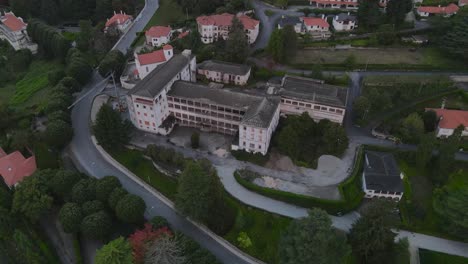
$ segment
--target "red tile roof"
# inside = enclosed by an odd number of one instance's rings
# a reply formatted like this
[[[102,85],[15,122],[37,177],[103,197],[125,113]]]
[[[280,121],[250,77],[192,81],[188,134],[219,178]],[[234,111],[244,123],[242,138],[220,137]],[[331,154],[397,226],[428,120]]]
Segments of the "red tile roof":
[[[165,62],[166,58],[164,54],[164,50],[171,50],[173,49],[171,45],[165,45],[162,49],[154,51],[150,53],[136,55],[140,65],[147,65],[152,64]]]
[[[2,18],[2,23],[8,28],[12,31],[19,31],[25,28],[27,25],[28,24],[24,23],[22,19],[15,16],[12,12],[7,12]]]
[[[5,182],[9,187],[13,186],[24,179],[24,178],[33,174],[37,170],[35,157],[33,156],[26,158],[18,151],[16,151],[7,155],[0,147],[0,174],[3,178]]]
[[[132,19],[132,16],[128,15],[124,13],[115,13],[114,16],[109,19],[108,20],[105,25],[107,27],[108,27],[115,24],[120,25],[124,24],[127,20]]]
[[[325,28],[329,28],[329,24],[328,23],[325,19],[312,17],[302,17],[301,19],[303,20],[305,25],[308,26],[317,26],[315,25]]]
[[[198,24],[205,25],[227,26],[231,26],[234,15],[228,13],[224,13],[219,15],[204,16],[200,16],[196,19]],[[259,21],[251,18],[245,15],[240,15],[239,19],[242,23],[245,29],[249,29],[251,30],[255,28],[259,23]]]
[[[323,4],[324,5],[328,4],[332,5],[336,4],[341,5],[352,5],[356,6],[360,4],[358,2],[344,1],[339,1],[321,0],[312,0],[310,1],[311,3],[315,2],[319,4]]]
[[[431,110],[435,111],[438,117],[440,118],[439,125],[440,128],[453,129],[457,128],[460,125],[464,125],[462,126],[468,127],[468,111],[457,110],[439,109],[435,109],[427,108],[426,111]]]
[[[454,13],[458,12],[459,8],[458,6],[452,3],[445,7],[437,6],[421,6],[416,9],[420,12],[423,12],[431,14],[456,14]]]
[[[168,36],[172,30],[170,26],[154,26],[147,30],[145,34],[147,36],[158,38],[164,36]]]

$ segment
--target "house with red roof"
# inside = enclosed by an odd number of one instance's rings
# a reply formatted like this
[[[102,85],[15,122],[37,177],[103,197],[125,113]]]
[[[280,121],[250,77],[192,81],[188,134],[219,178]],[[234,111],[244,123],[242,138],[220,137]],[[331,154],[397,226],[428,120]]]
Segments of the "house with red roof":
[[[0,174],[4,181],[8,187],[16,186],[20,182],[26,177],[31,175],[37,170],[36,162],[34,154],[26,159],[20,151],[16,151],[12,153],[8,154],[0,147]]]
[[[234,15],[227,13],[222,13],[224,14],[219,14],[207,16],[200,16],[196,18],[199,33],[200,33],[202,42],[206,44],[214,42],[221,38],[225,40],[227,39]],[[259,32],[259,21],[242,14],[237,16],[237,17],[243,25],[248,39],[248,43],[251,44],[255,42],[258,36]]]
[[[434,111],[439,119],[436,131],[436,137],[447,137],[453,134],[455,129],[461,125],[465,127],[462,133],[462,136],[468,136],[468,111],[458,110],[443,109],[439,108],[440,109],[427,108],[426,111]]]
[[[305,31],[304,33],[310,34],[314,39],[328,39],[331,35],[330,30],[330,26],[326,19],[324,15],[320,16],[322,17],[302,17],[299,19],[303,22]]]
[[[135,74],[137,74],[140,79],[144,79],[149,73],[155,69],[160,65],[166,62],[173,57],[173,47],[170,45],[165,45],[162,49],[158,50],[148,53],[139,54],[135,54],[136,71]]]
[[[419,16],[423,17],[427,17],[435,15],[441,15],[439,16],[449,17],[457,13],[459,9],[459,8],[456,4],[452,3],[447,6],[420,6],[417,8],[417,12]]]
[[[121,11],[119,12],[121,13],[116,13],[114,10],[114,15],[106,21],[104,32],[106,33],[108,32],[112,29],[116,29],[118,32],[123,33],[127,31],[127,30],[130,26],[133,20],[133,17]]]
[[[0,38],[9,42],[12,47],[16,50],[25,49],[30,49],[32,53],[37,53],[37,44],[33,43],[29,37],[27,33],[27,25],[21,17],[17,17],[13,12],[0,13]]]
[[[169,43],[170,39],[172,35],[172,30],[170,26],[154,26],[145,32],[146,41],[147,45],[154,46],[152,47],[157,47],[162,46],[168,43]]]
[[[310,4],[312,7],[321,8],[326,8],[345,9],[357,9],[359,5],[359,4],[358,0],[309,0]]]

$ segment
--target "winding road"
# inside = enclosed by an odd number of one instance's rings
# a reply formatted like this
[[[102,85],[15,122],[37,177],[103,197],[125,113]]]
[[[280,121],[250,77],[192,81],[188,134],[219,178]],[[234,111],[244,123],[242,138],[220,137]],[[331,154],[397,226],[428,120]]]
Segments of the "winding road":
[[[83,90],[79,101],[72,110],[72,120],[74,132],[74,137],[68,148],[71,157],[76,167],[81,171],[99,178],[109,175],[113,175],[119,178],[122,184],[128,191],[145,199],[148,209],[145,216],[149,218],[158,215],[165,217],[171,224],[173,228],[184,233],[192,238],[205,248],[212,252],[222,263],[250,263],[243,256],[233,251],[227,247],[179,214],[159,197],[153,194],[132,179],[102,156],[91,140],[90,112],[94,97],[102,91],[108,83],[95,71],[90,82]],[[215,165],[220,173],[220,177],[228,192],[247,204],[273,212],[297,218],[306,215],[306,209],[279,202],[248,191],[237,184],[232,176],[233,168],[227,168],[219,165],[218,161]],[[126,35],[121,38],[114,48],[126,52],[135,38],[137,32],[142,30],[159,6],[157,0],[147,0],[146,5]],[[428,237],[427,239],[435,243],[430,244],[436,250],[454,254],[468,256],[468,248],[465,244],[454,246],[450,243],[442,241],[438,238]],[[356,212],[343,217],[332,217],[334,225],[344,230],[348,230],[357,217]],[[353,138],[367,143],[371,142],[381,145],[389,142],[377,142],[362,131],[354,130],[348,119],[346,124]],[[265,23],[258,41],[254,48],[265,47],[275,23]],[[350,101],[359,95],[359,81],[362,77],[362,73],[352,73],[351,77],[353,81],[350,90]],[[294,14],[294,12],[285,10],[267,18],[264,11],[256,13],[260,17],[265,16],[263,19],[274,19],[283,14]],[[255,8],[261,10],[269,9],[267,5],[259,1],[253,1]],[[416,240],[416,246],[425,246]],[[352,104],[348,104],[348,111],[351,111]],[[88,260],[92,260],[92,256],[88,256]],[[462,157],[468,159],[466,155]]]

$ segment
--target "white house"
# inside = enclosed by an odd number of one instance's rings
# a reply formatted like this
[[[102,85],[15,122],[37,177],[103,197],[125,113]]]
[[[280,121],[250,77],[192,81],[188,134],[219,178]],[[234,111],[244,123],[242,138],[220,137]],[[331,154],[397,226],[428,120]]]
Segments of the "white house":
[[[106,21],[104,32],[108,32],[112,28],[116,29],[117,31],[121,33],[125,33],[131,24],[133,20],[133,17],[124,13],[121,10],[119,14],[114,11],[114,15],[109,19]]]
[[[329,32],[329,28],[330,26],[329,24],[323,15],[321,16],[323,17],[301,17],[300,20],[303,21],[305,27],[305,31],[309,33],[312,32]]]
[[[203,76],[207,79],[211,81],[229,84],[242,85],[246,85],[248,81],[251,71],[251,67],[246,65],[212,60],[207,60],[197,65],[197,73]]]
[[[146,76],[160,65],[166,62],[173,57],[173,47],[170,45],[165,45],[162,49],[154,51],[150,53],[139,54],[135,54],[135,60],[137,72],[140,79],[144,79]]]
[[[222,13],[224,14],[219,14],[207,16],[200,16],[196,18],[199,33],[200,33],[202,42],[206,44],[214,42],[221,38],[225,40],[228,38],[229,31],[234,15],[227,13]],[[245,15],[239,15],[237,17],[243,25],[248,39],[248,43],[250,44],[254,43],[258,36],[259,32],[259,26],[260,22]]]
[[[392,153],[371,151],[366,151],[364,155],[365,158],[364,163],[364,168],[362,176],[362,187],[366,198],[387,198],[394,199],[399,201],[402,198],[404,191],[403,181],[404,175],[400,170],[396,161]]]
[[[459,0],[458,5],[460,7],[462,7],[468,5],[468,0]]]
[[[435,109],[427,108],[426,111],[435,111],[439,120],[437,125],[436,134],[437,137],[447,137],[453,134],[455,129],[461,125],[464,126],[464,130],[462,132],[462,136],[468,136],[468,111],[457,110],[441,109]]]
[[[310,4],[314,7],[321,8],[328,8],[353,9],[357,9],[359,5],[359,4],[358,0],[349,0],[345,1],[341,0],[309,0]]]
[[[172,30],[170,26],[154,26],[145,32],[146,42],[147,44],[152,46],[154,47],[158,47],[166,44],[170,42],[171,37],[172,33]]]
[[[33,53],[37,53],[37,44],[33,43],[30,39],[27,32],[27,25],[21,17],[16,17],[13,12],[0,13],[0,38],[9,42],[12,47],[16,50],[25,49],[29,49]]]
[[[334,30],[339,32],[342,31],[351,31],[357,28],[357,20],[356,16],[352,15],[349,14],[351,13],[341,13],[333,17],[333,26]]]
[[[455,4],[452,3],[447,6],[443,7],[439,5],[440,6],[420,6],[417,8],[417,12],[419,16],[423,17],[427,17],[435,15],[441,15],[439,16],[449,17],[455,14],[459,11],[459,7]]]

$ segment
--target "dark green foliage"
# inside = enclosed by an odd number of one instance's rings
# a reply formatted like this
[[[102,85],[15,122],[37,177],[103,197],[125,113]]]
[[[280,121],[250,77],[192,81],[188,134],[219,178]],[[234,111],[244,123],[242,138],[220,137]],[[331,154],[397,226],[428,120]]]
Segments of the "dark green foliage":
[[[432,179],[434,183],[440,184],[444,184],[446,181],[449,174],[453,171],[453,167],[455,163],[455,153],[457,152],[460,141],[461,135],[463,128],[456,128],[452,135],[447,138],[441,140],[439,144],[439,149],[438,155],[436,161],[436,170],[432,174]]]
[[[49,183],[50,186],[53,193],[58,197],[63,200],[64,200],[69,196],[72,189],[75,184],[81,179],[81,175],[79,173],[67,170],[58,170]]]
[[[129,133],[130,135],[131,125],[127,120],[123,121],[120,117],[119,113],[113,110],[111,106],[105,104],[101,108],[97,114],[95,125],[93,127],[93,131],[99,144],[107,149],[115,149],[120,147],[128,142],[130,138]]]
[[[65,121],[59,120],[54,120],[54,122],[52,122],[48,123],[46,131],[44,133],[44,138],[45,140],[49,145],[60,149],[66,146],[71,140],[73,136],[73,130],[70,124],[66,123]]]
[[[28,148],[29,148],[33,145],[34,137],[32,133],[29,129],[25,129],[21,130],[16,130],[12,132],[9,133],[11,133],[10,142],[10,148],[14,150],[25,151],[27,152]]]
[[[447,185],[434,190],[433,207],[437,215],[439,215],[442,222],[441,226],[445,231],[466,241],[468,237],[468,180],[463,173],[459,173],[452,175]]]
[[[176,236],[176,240],[178,244],[182,250],[183,255],[189,260],[191,264],[218,264],[220,263],[212,253],[202,247],[190,238],[178,232],[174,235]]]
[[[356,98],[353,103],[353,112],[354,116],[357,120],[357,121],[365,119],[367,114],[370,109],[371,105],[368,98],[364,96],[360,96]]]
[[[24,263],[33,264],[38,264],[45,263],[47,262],[45,258],[38,253],[38,249],[33,240],[24,233],[20,229],[16,229],[15,228],[14,233],[12,238],[16,247],[16,251],[17,249],[21,253],[22,259]]]
[[[110,233],[112,229],[112,221],[110,216],[104,211],[98,212],[85,217],[81,224],[80,229],[83,235],[89,238],[93,239],[102,240],[106,238]]]
[[[91,200],[93,201],[88,201],[82,204],[81,208],[82,208],[83,215],[86,216],[93,214],[105,209],[104,205],[101,201],[97,200]]]
[[[55,25],[59,20],[59,8],[57,4],[54,0],[42,0],[41,3],[41,18],[49,24]]]
[[[120,77],[121,73],[122,73],[125,62],[125,57],[123,53],[117,50],[112,50],[107,54],[101,62],[99,66],[99,71],[100,75],[104,77],[108,75],[109,74],[114,73],[115,78],[116,78]]]
[[[453,24],[445,31],[441,40],[439,44],[440,47],[451,55],[458,58],[462,59],[466,62],[468,62],[468,31],[465,29],[468,28],[468,16],[466,15],[458,18],[454,20]]]
[[[234,16],[229,32],[229,36],[226,41],[225,50],[224,49],[225,55],[225,59],[231,62],[239,63],[243,63],[246,59],[248,55],[249,50],[249,46],[247,36],[244,30],[244,26],[243,25],[238,18]]]
[[[402,121],[400,131],[400,133],[404,142],[415,143],[419,142],[419,141],[421,137],[424,133],[425,132],[424,123],[418,113],[413,113],[409,115]]]
[[[289,156],[297,164],[311,166],[316,163],[316,159],[322,155],[327,154],[339,156],[345,151],[348,145],[348,139],[344,130],[339,124],[333,123],[327,120],[322,120],[317,124],[306,112],[300,116],[292,116],[280,121],[283,123],[280,127],[274,140],[275,144],[281,152]]]
[[[213,13],[217,8],[223,5],[224,1],[220,0],[177,0],[177,3],[181,6],[184,11],[186,11],[191,14],[196,15]]]
[[[433,152],[435,148],[435,142],[436,144],[435,136],[432,134],[426,134],[421,137],[421,139],[418,145],[416,157],[416,163],[420,169],[424,168],[429,165],[429,163],[431,160]]]
[[[170,225],[168,221],[164,217],[160,216],[155,216],[157,217],[153,217],[150,222],[152,224],[153,228],[154,229],[158,229],[163,227],[167,227],[170,228]]]
[[[132,194],[128,194],[123,197],[120,200],[117,204],[115,208],[116,215],[118,219],[124,222],[129,223],[140,223],[144,218],[144,213],[146,209],[146,205],[144,201],[141,197]]]
[[[52,112],[47,115],[49,122],[55,122],[56,120],[60,120],[66,122],[66,123],[70,123],[71,122],[71,118],[69,114],[61,110],[56,110],[58,111]]]
[[[33,40],[39,44],[39,46],[48,56],[63,59],[66,55],[70,45],[69,41],[64,38],[61,34],[56,31],[56,29],[36,19],[31,19],[33,20],[28,21],[28,25],[27,30],[29,35]]]
[[[57,71],[53,71],[48,74],[48,78],[49,84],[54,86],[58,84],[58,82],[64,78],[65,77],[65,73],[64,70],[55,70]]]
[[[94,178],[85,178],[87,179],[82,179],[72,187],[71,196],[73,202],[80,204],[82,204],[86,202],[86,201],[90,201],[95,200],[96,184],[97,180]]]
[[[177,152],[170,148],[161,147],[153,144],[149,144],[145,150],[145,154],[152,158],[155,162],[163,163],[174,167],[182,170],[185,164],[185,159],[183,155],[181,153]]]
[[[389,21],[389,23],[393,24],[397,27],[401,26],[404,22],[407,13],[411,11],[413,7],[413,2],[410,0],[391,0],[387,2],[386,10],[387,18]]]
[[[432,110],[427,110],[429,111],[425,111],[422,115],[422,118],[424,123],[425,131],[428,132],[432,132],[435,130],[438,120],[438,118],[436,112]]]
[[[390,45],[394,43],[397,39],[397,35],[396,33],[393,25],[387,25],[389,24],[380,26],[376,34],[377,40],[380,45]],[[394,1],[398,1],[400,0],[396,0]]]
[[[10,209],[12,204],[12,201],[13,197],[11,192],[6,189],[8,188],[2,188],[4,187],[0,185],[0,208]],[[0,184],[4,184],[2,183],[0,182]]]
[[[336,230],[332,228],[330,218],[325,211],[318,209],[312,209],[307,217],[292,221],[289,226],[283,234],[280,241],[279,248],[280,263],[285,264],[307,264],[311,263],[332,264],[346,263],[346,258],[351,252],[349,245],[346,244],[346,239],[344,235],[338,234]]]
[[[192,132],[191,139],[191,146],[194,150],[195,149],[199,148],[200,134],[198,132],[194,132],[193,134]]]
[[[89,20],[80,20],[79,24],[80,28],[80,32],[78,36],[77,37],[76,41],[78,49],[79,49],[84,52],[88,50],[92,44],[93,40],[94,30],[92,26],[92,22]]]
[[[78,81],[82,85],[87,83],[91,77],[91,74],[93,70],[90,65],[83,56],[83,54],[77,49],[73,48],[68,51],[67,58],[67,63],[66,72],[68,76],[73,78]]]
[[[50,209],[52,205],[53,199],[50,195],[50,193],[46,183],[43,178],[39,177],[39,172],[36,173],[22,180],[21,184],[17,188],[14,194],[13,202],[12,207],[13,212],[21,213],[32,221],[37,221],[44,213]]]
[[[121,187],[121,184],[118,178],[114,176],[105,176],[97,181],[96,186],[96,199],[97,199],[103,202],[107,202],[109,198],[110,195],[115,188],[120,187]]]
[[[16,224],[15,222],[16,220],[9,210],[3,207],[0,207],[0,240],[5,240],[11,238],[11,236]]]
[[[83,214],[82,210],[78,204],[74,203],[67,203],[62,206],[58,217],[63,229],[66,233],[75,233],[79,231],[82,220],[85,215]]]
[[[393,263],[394,239],[396,234],[391,231],[392,224],[390,220],[390,216],[392,208],[394,205],[392,202],[384,200],[376,200],[362,213],[362,217],[357,220],[353,225],[349,235],[349,240],[354,253],[360,258],[360,263],[389,263]]]
[[[208,225],[213,230],[218,233],[227,230],[231,224],[224,216],[230,213],[230,210],[224,202],[223,194],[224,190],[214,168],[205,160],[194,162],[189,162],[185,168],[179,179],[179,184],[175,202],[176,208],[184,214],[197,221]]]
[[[277,61],[283,63],[288,61],[288,59],[293,58],[297,50],[297,35],[292,26],[288,25],[281,29],[275,29],[272,34],[269,41],[267,48],[268,53]]]
[[[360,0],[359,3],[359,8],[357,13],[357,17],[359,22],[359,27],[361,27],[365,29],[373,30],[377,28],[381,23],[382,18],[381,20],[382,15],[379,9],[378,0]]]
[[[128,194],[128,193],[125,189],[121,187],[116,187],[111,193],[108,200],[108,204],[111,209],[115,210],[116,207],[118,203],[122,198]]]

